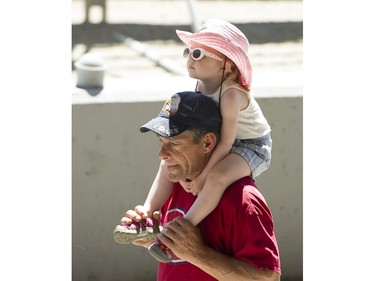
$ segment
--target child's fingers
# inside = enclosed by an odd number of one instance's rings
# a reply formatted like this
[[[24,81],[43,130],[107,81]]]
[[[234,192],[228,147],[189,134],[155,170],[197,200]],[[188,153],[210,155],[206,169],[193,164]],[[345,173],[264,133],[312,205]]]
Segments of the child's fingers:
[[[148,218],[150,214],[148,213],[144,207],[145,206],[139,205],[137,205],[134,209],[137,214],[143,219],[144,219]]]
[[[155,211],[154,213],[153,211],[152,217],[154,220],[159,221],[160,221],[160,212],[159,211]]]

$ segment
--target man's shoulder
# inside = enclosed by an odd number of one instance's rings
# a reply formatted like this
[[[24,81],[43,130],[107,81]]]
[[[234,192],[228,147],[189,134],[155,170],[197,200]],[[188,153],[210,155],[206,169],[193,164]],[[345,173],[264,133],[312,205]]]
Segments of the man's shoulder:
[[[229,186],[225,192],[222,197],[221,204],[226,205],[226,207],[232,206],[237,209],[240,205],[244,207],[249,208],[249,206],[253,206],[255,202],[255,204],[259,204],[260,202],[265,203],[265,199],[261,193],[258,189],[253,179],[249,177],[245,177],[239,180],[238,180]]]
[[[245,191],[248,192],[253,192],[258,189],[256,185],[254,180],[250,177],[246,176],[248,177],[244,177],[234,182],[227,188],[226,193],[241,193]]]

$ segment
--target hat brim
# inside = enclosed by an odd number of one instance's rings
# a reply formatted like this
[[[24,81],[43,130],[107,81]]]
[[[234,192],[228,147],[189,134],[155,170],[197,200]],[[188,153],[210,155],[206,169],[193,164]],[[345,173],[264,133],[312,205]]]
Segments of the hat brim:
[[[158,135],[165,137],[171,137],[176,136],[180,134],[189,129],[189,126],[187,125],[176,122],[173,121],[168,118],[162,117],[159,116],[151,120],[142,126],[140,128],[140,132],[144,133],[150,131],[154,132]]]
[[[198,33],[193,33],[185,31],[175,30],[178,36],[186,45],[191,46],[193,42],[207,46],[212,48],[218,51],[223,54],[227,57],[232,60],[239,70],[241,74],[241,78],[242,82],[246,88],[251,88],[251,78],[252,70],[249,58],[247,53],[241,48],[234,43],[228,41],[225,37],[220,34],[210,32]]]

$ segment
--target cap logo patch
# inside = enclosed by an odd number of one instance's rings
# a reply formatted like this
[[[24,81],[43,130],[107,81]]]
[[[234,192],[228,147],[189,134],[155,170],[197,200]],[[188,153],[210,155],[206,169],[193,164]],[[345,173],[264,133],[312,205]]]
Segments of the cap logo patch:
[[[174,116],[178,110],[181,99],[179,95],[176,94],[174,95],[166,101],[163,107],[162,112],[168,116]]]
[[[181,102],[181,97],[177,94],[176,94],[171,97],[170,106],[170,115],[173,116],[175,115],[178,110],[180,102]]]

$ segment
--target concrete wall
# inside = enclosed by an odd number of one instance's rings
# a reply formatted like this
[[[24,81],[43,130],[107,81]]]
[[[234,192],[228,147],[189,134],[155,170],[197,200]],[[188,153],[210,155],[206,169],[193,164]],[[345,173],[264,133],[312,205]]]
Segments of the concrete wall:
[[[131,245],[119,245],[113,241],[113,231],[125,211],[143,202],[157,170],[159,161],[157,157],[159,145],[155,135],[151,133],[141,134],[137,128],[155,116],[161,109],[163,102],[143,102],[137,103],[75,104],[72,109],[72,150],[72,174],[73,178],[72,193],[72,225],[73,223],[72,243],[73,281],[87,280],[123,281],[130,280],[144,281],[156,279],[156,261],[142,248]],[[273,147],[273,157],[270,169],[258,178],[257,183],[265,197],[273,213],[281,256],[282,270],[282,280],[302,280],[302,117],[303,97],[291,97],[289,98],[257,98],[257,99],[272,127]]]

